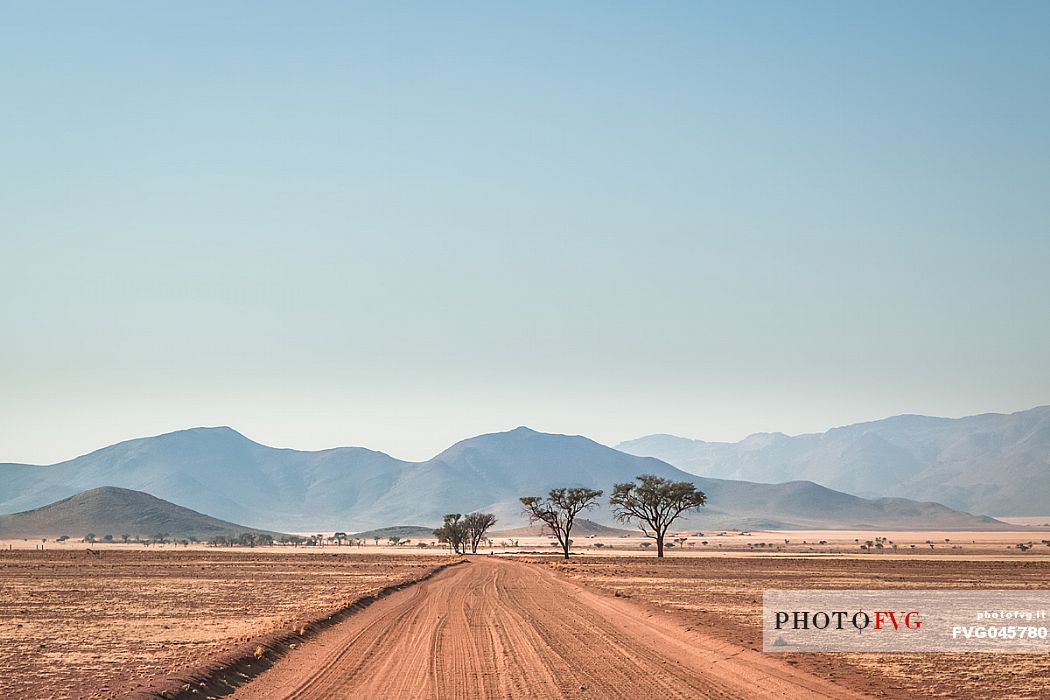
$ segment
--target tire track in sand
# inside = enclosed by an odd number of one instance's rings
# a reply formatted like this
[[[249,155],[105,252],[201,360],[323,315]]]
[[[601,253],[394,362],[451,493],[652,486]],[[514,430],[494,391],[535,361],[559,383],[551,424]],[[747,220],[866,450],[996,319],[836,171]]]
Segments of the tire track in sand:
[[[491,557],[473,557],[466,566],[452,567],[409,589],[392,594],[289,653],[271,669],[236,691],[235,698],[291,698],[302,700],[333,698],[481,699],[525,697],[543,700],[558,698],[708,698],[713,699],[858,698],[863,696],[794,668],[777,658],[707,637],[647,611],[627,601],[584,589],[538,566]]]

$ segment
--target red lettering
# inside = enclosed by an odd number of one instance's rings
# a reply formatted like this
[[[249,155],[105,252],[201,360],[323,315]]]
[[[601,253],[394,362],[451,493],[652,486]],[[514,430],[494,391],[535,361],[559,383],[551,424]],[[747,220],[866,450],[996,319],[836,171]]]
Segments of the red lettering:
[[[905,626],[910,629],[914,629],[916,630],[921,628],[922,622],[919,618],[920,614],[915,611],[907,613],[904,618]]]
[[[882,624],[885,618],[888,618],[894,630],[899,630],[899,624],[894,612],[890,611],[875,611],[875,629],[879,630],[883,629]]]

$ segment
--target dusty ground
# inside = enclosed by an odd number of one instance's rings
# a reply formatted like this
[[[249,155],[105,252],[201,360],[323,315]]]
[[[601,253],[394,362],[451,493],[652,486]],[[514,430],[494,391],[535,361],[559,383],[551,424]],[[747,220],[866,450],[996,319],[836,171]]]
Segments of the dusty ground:
[[[668,542],[673,545],[676,538],[686,537],[672,549],[675,556],[723,556],[728,553],[749,555],[757,553],[836,555],[845,554],[920,557],[1010,558],[1017,556],[1050,558],[1050,547],[1042,541],[1050,541],[1050,527],[1003,531],[882,531],[820,530],[798,531],[777,530],[735,531],[707,531],[685,530],[668,536]],[[337,546],[330,543],[319,547],[259,547],[256,551],[276,553],[287,552],[325,554],[333,551],[372,554],[396,554],[401,555],[446,553],[447,549],[433,538],[416,538],[401,546],[392,546],[385,540],[367,540],[363,546]],[[217,551],[204,543],[185,546],[168,544],[145,547],[141,544],[105,543],[88,544],[75,539],[59,543],[52,539],[42,542],[38,539],[0,539],[0,550],[37,549],[67,551],[90,548],[106,551]],[[631,556],[653,553],[653,541],[637,533],[632,536],[573,536],[573,551],[594,556]],[[556,553],[556,543],[552,536],[511,537],[494,535],[491,540],[482,544],[481,551],[500,553],[526,550]],[[1034,518],[1041,523],[1046,518]]]
[[[260,634],[315,617],[383,586],[422,574],[445,559],[419,556],[407,557],[335,554],[332,547],[323,556],[238,550],[202,551],[102,550],[98,557],[81,549],[0,552],[0,698],[56,698],[115,697],[151,678],[179,671]]]
[[[925,559],[873,555],[850,558],[762,556],[672,557],[660,562],[652,558],[583,558],[566,563],[534,559],[535,565],[549,569],[585,586],[618,594],[675,617],[686,625],[748,649],[761,649],[761,595],[765,588],[906,588],[910,589],[995,588],[1050,588],[1050,562],[1019,557],[1009,560],[958,561],[932,555]],[[859,691],[891,698],[1050,698],[1050,655],[936,654],[778,654],[789,664]]]
[[[1050,698],[1050,657],[1014,655],[777,655],[774,661],[759,652],[761,591],[767,588],[1050,588],[1050,560],[1039,548],[1019,553],[1016,534],[974,534],[963,550],[963,533],[706,533],[704,538],[724,545],[713,551],[679,546],[661,563],[636,540],[618,539],[599,549],[587,540],[568,564],[547,555],[507,564],[545,577],[473,576],[450,588],[439,586],[441,578],[397,593],[336,626],[351,631],[357,617],[389,610],[400,626],[381,638],[372,627],[371,645],[355,661],[358,677],[340,676],[351,687],[373,674],[391,683],[433,667],[434,659],[451,649],[455,666],[440,673],[458,678],[481,668],[478,695],[520,695],[529,677],[551,697],[580,695],[577,683],[611,697],[654,670],[683,663],[701,677],[694,696],[753,697],[717,674],[742,653],[751,666],[773,663],[773,678],[792,668],[858,691],[890,697],[961,697]],[[362,595],[398,581],[416,577],[449,559],[437,550],[370,546],[257,550],[96,545],[97,556],[75,542],[34,552],[30,541],[20,547],[0,552],[0,697],[114,697],[153,678],[171,675],[262,635],[316,617]],[[938,546],[860,553],[855,541],[879,536],[900,542],[932,540]],[[661,640],[644,638],[653,619],[639,618],[601,601],[618,601],[663,619]],[[557,580],[602,593],[597,601],[578,588],[563,605],[549,590]],[[569,665],[553,668],[543,649],[556,648]],[[532,548],[553,554],[544,537],[508,549]],[[625,619],[640,627],[618,639],[613,633]],[[655,658],[645,645],[669,644],[673,652]],[[347,640],[317,650],[319,662]],[[400,629],[429,630],[430,635],[401,635]],[[472,690],[461,683],[443,698]],[[779,547],[756,548],[753,543],[777,541]]]
[[[1050,533],[1045,528],[1013,531],[866,531],[859,530],[809,531],[770,530],[766,531],[704,531],[686,530],[669,535],[666,541],[674,546],[667,551],[677,557],[721,557],[728,554],[839,555],[927,558],[931,557],[975,559],[1024,557],[1050,559]],[[655,552],[653,541],[639,535],[631,537],[574,537],[573,550],[591,556],[636,556]],[[516,551],[506,545],[518,542],[518,549],[554,550],[552,538],[532,537],[508,542],[506,538],[495,538],[493,544],[496,551]]]
[[[858,696],[814,675],[799,670],[773,656],[741,648],[695,630],[687,630],[675,620],[614,596],[597,594],[554,575],[545,567],[480,555],[410,588],[394,593],[323,633],[319,638],[290,651],[286,657],[235,693],[238,698],[295,698],[299,700],[325,700],[329,698],[409,699],[578,698],[687,698],[772,700],[776,698],[853,698]]]

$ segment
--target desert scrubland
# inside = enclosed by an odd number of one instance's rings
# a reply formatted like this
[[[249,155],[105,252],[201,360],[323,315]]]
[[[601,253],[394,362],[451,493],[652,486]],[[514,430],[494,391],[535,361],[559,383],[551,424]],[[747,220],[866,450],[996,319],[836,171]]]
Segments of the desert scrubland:
[[[1003,589],[1046,588],[1050,583],[1050,562],[1043,556],[969,560],[934,555],[842,557],[752,556],[649,558],[584,557],[567,562],[532,559],[535,565],[549,567],[575,582],[617,595],[670,614],[687,626],[750,649],[762,649],[760,616],[763,589],[819,588],[864,589]],[[889,698],[1045,698],[1050,696],[1050,658],[1046,655],[1008,654],[838,654],[776,654],[789,664],[858,691]]]
[[[389,584],[419,577],[453,558],[439,549],[410,546],[228,548],[44,543],[45,551],[33,551],[33,540],[2,543],[0,568],[0,697],[115,698],[160,679],[185,673],[269,633],[298,626]],[[1046,588],[1050,582],[1050,548],[1040,544],[1024,552],[1016,547],[1022,540],[1039,542],[1040,533],[813,532],[693,533],[661,562],[637,537],[581,538],[570,562],[557,558],[546,537],[516,538],[517,546],[498,537],[476,558],[491,562],[510,552],[506,566],[542,571],[603,597],[642,608],[673,627],[753,654],[750,658],[783,670],[785,683],[793,682],[791,668],[850,690],[885,697],[974,697],[1037,698],[1050,696],[1050,660],[1046,656],[963,654],[761,654],[760,601],[764,589],[817,588]],[[448,645],[463,644],[462,635],[484,640],[508,631],[506,621],[515,620],[515,630],[496,659],[531,659],[534,665],[570,634],[610,635],[609,607],[600,601],[573,613],[589,629],[567,630],[551,612],[560,595],[551,593],[549,578],[506,579],[511,570],[486,566],[485,574],[470,575],[466,589],[436,581],[395,594],[389,605],[405,620],[449,636]],[[623,654],[654,667],[682,661],[682,655],[724,653],[699,646],[646,651],[642,629],[622,639]],[[595,691],[604,686],[585,680],[600,674],[614,680],[607,666],[575,660],[570,679]],[[471,658],[477,669],[455,666],[457,676],[477,672],[484,683],[514,678],[508,667],[493,676],[483,654]],[[413,661],[374,671],[398,678],[411,677]],[[461,622],[453,635],[427,590]],[[554,698],[570,689],[556,672],[544,691]],[[487,691],[522,693],[524,686],[491,686]],[[502,602],[495,609],[483,600],[501,590]],[[860,550],[860,544],[878,539],[884,548]],[[340,651],[344,662],[359,653],[353,648]],[[441,691],[440,678],[430,676],[431,689]],[[308,640],[299,654],[316,647]],[[458,569],[447,578],[468,576]],[[457,693],[471,690],[459,682]],[[431,664],[425,653],[416,661]]]
[[[1018,557],[1027,560],[1050,559],[1050,530],[1032,528],[1012,531],[832,530],[801,530],[709,531],[685,530],[667,534],[668,556],[679,558],[766,555],[901,558],[1011,559]],[[652,556],[655,550],[653,540],[635,533],[616,536],[573,536],[573,552],[589,556]],[[491,550],[512,553],[525,550],[543,552],[555,549],[554,537],[507,537],[496,534],[492,538]]]
[[[393,583],[420,576],[442,560],[424,556],[401,557],[339,554],[330,549],[323,556],[253,550],[124,550],[115,548],[0,551],[0,698],[86,698],[119,697],[156,678],[176,674],[271,631],[300,624]]]

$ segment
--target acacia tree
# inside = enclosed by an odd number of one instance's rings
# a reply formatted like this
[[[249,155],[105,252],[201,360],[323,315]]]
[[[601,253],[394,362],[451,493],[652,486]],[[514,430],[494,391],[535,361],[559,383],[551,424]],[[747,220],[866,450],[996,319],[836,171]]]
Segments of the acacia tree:
[[[706,495],[690,482],[675,482],[649,473],[636,477],[637,483],[630,482],[615,484],[609,502],[614,507],[614,516],[621,522],[636,521],[644,535],[656,540],[658,557],[664,557],[664,538],[670,526],[678,516],[687,511],[698,509],[706,503]]]
[[[463,522],[466,532],[466,539],[470,546],[472,554],[476,554],[479,545],[485,534],[496,522],[496,517],[492,514],[475,512],[468,515],[463,518]]]
[[[434,531],[435,536],[439,542],[446,542],[452,546],[455,553],[460,554],[464,553],[467,540],[467,531],[462,514],[447,514],[444,516],[443,525]]]
[[[565,560],[569,559],[570,535],[575,519],[580,512],[594,506],[596,500],[602,496],[603,491],[584,488],[558,488],[550,490],[547,498],[533,496],[519,498],[531,523],[542,522],[552,531],[561,547]]]

